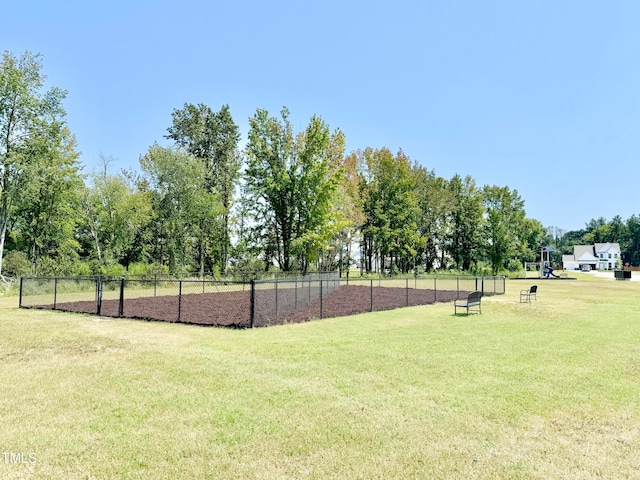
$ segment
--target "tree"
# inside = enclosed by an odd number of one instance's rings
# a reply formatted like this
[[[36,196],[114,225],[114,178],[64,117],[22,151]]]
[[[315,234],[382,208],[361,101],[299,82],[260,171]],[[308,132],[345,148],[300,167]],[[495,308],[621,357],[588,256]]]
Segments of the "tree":
[[[332,207],[340,171],[337,166],[344,150],[344,138],[340,131],[330,132],[329,128],[319,117],[313,116],[305,130],[295,135],[288,118],[289,113],[285,106],[281,112],[281,120],[270,116],[266,110],[258,109],[251,119],[246,152],[247,166],[245,173],[246,191],[251,201],[256,228],[266,257],[273,255],[282,271],[290,271],[296,266],[304,272],[317,257],[320,249],[326,248],[341,227],[340,217]]]
[[[595,227],[587,232],[582,238],[582,242],[586,244],[605,243],[612,237],[611,232],[611,228],[610,224],[605,221],[604,223]]]
[[[3,53],[0,65],[0,275],[2,270],[2,262],[8,228],[20,204],[25,189],[43,169],[42,162],[55,159],[72,168],[77,156],[74,150],[75,144],[70,133],[65,125],[65,113],[62,107],[62,102],[66,96],[66,91],[54,87],[45,92],[42,91],[45,79],[41,72],[42,66],[40,55],[31,53],[27,51],[18,58],[7,52]]]
[[[107,266],[118,262],[126,267],[133,261],[142,260],[145,237],[152,213],[152,192],[138,189],[133,174],[125,172],[119,175],[109,174],[107,170],[109,159],[103,158],[103,171],[91,174],[91,186],[85,190],[82,205],[84,220],[84,227],[90,238],[92,247],[100,264]]]
[[[563,254],[573,254],[573,246],[583,244],[583,238],[587,232],[584,229],[568,231],[563,234],[561,242]]]
[[[537,261],[540,257],[540,246],[544,244],[550,244],[551,242],[544,242],[545,233],[545,229],[541,222],[535,219],[524,218],[517,234],[517,241],[515,257],[519,267],[526,261],[532,262]],[[558,262],[558,258],[561,258],[561,253],[558,251],[551,253],[551,258]]]
[[[475,181],[469,176],[463,178],[456,174],[449,182],[448,186],[451,197],[451,203],[449,232],[447,238],[447,249],[458,269],[469,270],[477,261],[481,247],[481,235],[484,229],[483,206],[483,191],[477,188]]]
[[[349,270],[353,263],[352,251],[352,244],[359,242],[359,227],[364,221],[364,216],[359,204],[359,178],[357,170],[358,161],[358,157],[357,153],[353,152],[340,160],[339,168],[342,173],[336,195],[335,207],[343,220],[342,226],[336,239],[336,248],[338,251],[338,258],[337,262],[340,275],[344,269]]]
[[[58,132],[50,132],[48,137],[37,135],[19,149],[19,164],[28,165],[29,174],[28,181],[21,185],[19,198],[14,202],[13,224],[10,234],[14,239],[26,252],[37,274],[67,274],[73,272],[73,265],[78,257],[79,244],[75,236],[76,227],[79,221],[79,193],[83,185],[76,159],[78,155],[75,150],[75,139],[66,127],[62,127]]]
[[[640,265],[640,217],[633,215],[626,221],[626,225],[628,233],[628,239],[623,246],[621,244],[622,256],[623,262],[632,264],[633,265]]]
[[[426,271],[432,270],[440,252],[444,252],[445,243],[450,224],[449,219],[453,203],[453,199],[446,179],[436,176],[434,171],[429,171],[422,166],[414,165],[414,170],[418,211],[417,224],[420,240],[418,251],[420,262]]]
[[[390,260],[390,268],[405,271],[412,267],[419,243],[419,238],[417,225],[418,203],[415,186],[416,176],[412,173],[410,159],[401,151],[395,156],[386,148],[375,150],[368,148],[363,153],[360,167],[361,177],[360,182],[363,211],[365,219],[362,229],[364,251],[367,271],[372,271],[372,258],[374,254],[381,256],[383,262],[388,256]]]
[[[205,167],[205,185],[208,192],[218,194],[223,208],[220,212],[219,228],[209,229],[207,225],[201,225],[200,230],[210,239],[198,239],[204,252],[207,241],[212,242],[215,250],[215,264],[224,272],[227,266],[230,243],[230,213],[233,201],[233,194],[239,178],[240,158],[238,147],[240,136],[238,127],[233,121],[228,105],[224,105],[219,112],[214,112],[206,105],[185,104],[181,110],[174,110],[172,114],[173,124],[168,130],[167,138],[174,140],[176,144],[201,161]]]
[[[517,250],[518,246],[517,241],[525,218],[524,203],[516,190],[511,191],[508,187],[489,186],[487,185],[483,188],[485,213],[486,222],[484,227],[485,249],[486,254],[491,264],[493,275],[497,274],[499,270],[506,267],[507,262]]]
[[[615,243],[617,242],[624,246],[629,240],[629,230],[627,226],[620,216],[614,216],[609,224],[609,236],[607,242]]]
[[[155,261],[169,266],[170,273],[177,273],[185,271],[202,262],[203,252],[197,240],[203,236],[199,226],[206,225],[220,215],[221,209],[220,202],[216,194],[207,192],[204,186],[205,172],[204,164],[184,151],[176,148],[164,148],[154,144],[139,161],[152,194],[153,216],[152,220],[153,242],[151,253]]]

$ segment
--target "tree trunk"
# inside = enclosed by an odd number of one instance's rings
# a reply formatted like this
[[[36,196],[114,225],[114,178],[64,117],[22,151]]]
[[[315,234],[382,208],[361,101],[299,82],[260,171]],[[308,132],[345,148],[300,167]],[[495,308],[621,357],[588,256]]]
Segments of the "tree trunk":
[[[228,261],[228,249],[230,241],[229,234],[229,227],[228,229],[229,218],[227,213],[228,211],[226,204],[225,207],[225,212],[223,216],[224,228],[224,233],[222,257],[221,273],[223,276],[225,275]]]
[[[3,210],[2,214],[0,230],[0,278],[2,278],[2,268],[4,252],[4,247],[8,220],[8,216]]]

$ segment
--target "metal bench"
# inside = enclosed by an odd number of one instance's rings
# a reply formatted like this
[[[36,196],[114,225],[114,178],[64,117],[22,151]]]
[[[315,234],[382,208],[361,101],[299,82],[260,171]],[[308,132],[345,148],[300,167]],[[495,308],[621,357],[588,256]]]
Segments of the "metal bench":
[[[530,302],[532,298],[536,301],[537,301],[537,285],[533,285],[527,290],[521,290],[520,293],[520,303],[526,303]]]
[[[481,304],[482,292],[478,291],[474,291],[469,294],[466,300],[456,300],[454,303],[454,315],[457,315],[457,309],[464,309],[468,315],[472,310],[481,313]]]

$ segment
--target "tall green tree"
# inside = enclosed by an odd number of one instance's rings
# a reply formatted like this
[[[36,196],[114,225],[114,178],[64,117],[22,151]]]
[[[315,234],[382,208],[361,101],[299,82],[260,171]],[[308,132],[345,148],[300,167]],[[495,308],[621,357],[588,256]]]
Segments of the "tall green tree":
[[[45,77],[41,72],[42,68],[41,56],[27,51],[18,57],[4,51],[0,65],[0,275],[8,229],[24,196],[23,192],[43,171],[50,171],[42,163],[48,161],[60,164],[73,169],[77,158],[74,148],[75,142],[65,123],[65,112],[62,106],[62,102],[66,96],[66,91],[53,87],[43,92]],[[41,176],[39,181],[46,181]]]
[[[241,160],[238,148],[240,137],[238,126],[234,123],[228,105],[223,105],[219,112],[215,112],[209,107],[203,104],[194,105],[186,103],[180,110],[174,110],[172,114],[173,124],[168,129],[167,138],[174,140],[176,144],[201,161],[205,167],[205,185],[209,193],[217,192],[223,207],[216,225],[201,225],[200,229],[207,238],[199,239],[203,252],[208,251],[207,244],[213,246],[214,264],[223,272],[227,266],[230,244],[230,214],[233,204],[233,195],[239,179]]]
[[[563,247],[562,254],[573,254],[573,246],[583,244],[583,238],[587,232],[584,228],[579,230],[573,230],[565,232],[562,237],[562,243]]]
[[[514,259],[517,263],[519,268],[522,266],[524,261],[534,262],[540,260],[540,245],[550,245],[553,243],[551,238],[545,242],[545,229],[541,222],[537,219],[525,218],[522,223],[517,236],[517,248]],[[556,251],[551,254],[552,263],[558,263],[562,255],[560,251]]]
[[[627,225],[622,219],[619,215],[615,215],[609,223],[609,236],[606,241],[613,243],[617,242],[623,245],[628,243],[629,237],[629,230]]]
[[[106,266],[117,263],[127,267],[132,261],[143,261],[148,229],[152,216],[152,192],[140,190],[130,174],[112,174],[107,171],[108,159],[103,159],[104,167],[101,172],[96,172],[91,175],[91,185],[86,189],[82,200],[83,226],[90,239],[91,249],[100,264]]]
[[[418,201],[415,186],[416,178],[412,171],[410,160],[401,150],[395,157],[387,148],[376,150],[368,148],[363,153],[363,161],[360,167],[361,177],[360,181],[363,209],[365,220],[362,229],[365,259],[367,271],[372,270],[372,256],[379,255],[381,265],[389,258],[391,269],[406,271],[413,267],[413,263],[420,240],[417,227]]]
[[[628,234],[627,241],[622,244],[621,245],[622,262],[629,263],[632,265],[640,265],[640,217],[633,215],[626,221],[626,226]]]
[[[447,237],[447,250],[457,269],[468,270],[475,264],[481,252],[481,241],[484,225],[483,214],[485,210],[483,203],[483,191],[477,187],[475,182],[469,175],[464,178],[457,174],[448,182],[448,189],[451,196],[449,227]]]
[[[484,226],[485,252],[491,264],[492,271],[494,275],[507,266],[508,261],[513,257],[518,248],[518,242],[522,228],[522,224],[525,218],[524,202],[516,190],[511,190],[507,187],[490,186],[486,185],[483,189],[484,198],[485,216],[486,221]]]
[[[418,205],[418,216],[417,221],[418,231],[421,240],[419,245],[418,252],[420,263],[426,271],[431,271],[434,267],[439,254],[444,252],[447,235],[450,225],[449,219],[454,200],[448,187],[448,182],[443,178],[436,175],[434,171],[429,171],[420,165],[414,165],[415,182]]]
[[[344,137],[340,131],[332,131],[319,117],[313,116],[304,131],[296,135],[291,127],[288,110],[283,108],[280,119],[273,117],[264,109],[258,109],[251,119],[246,152],[247,166],[245,173],[246,191],[252,202],[252,211],[266,257],[273,255],[282,270],[287,271],[298,268],[304,271],[316,260],[320,250],[327,247],[340,229],[341,223],[337,211],[333,209],[334,195],[338,184],[340,169],[336,167],[344,151]]]
[[[607,242],[612,237],[611,232],[611,226],[603,217],[596,222],[592,222],[588,227],[588,230],[582,238],[582,242],[586,244],[603,243]]]
[[[73,265],[78,259],[79,244],[76,238],[76,228],[80,220],[79,211],[80,200],[79,195],[83,185],[79,172],[75,139],[65,125],[57,133],[50,132],[49,137],[37,136],[20,149],[19,157],[23,157],[24,161],[20,163],[29,165],[29,179],[21,186],[19,199],[14,203],[14,214],[10,234],[29,258],[36,274],[68,274],[73,272]]]
[[[355,264],[354,259],[353,244],[360,243],[359,228],[364,221],[364,217],[359,200],[359,177],[357,169],[358,161],[358,156],[356,152],[352,152],[340,160],[339,167],[341,171],[339,187],[336,192],[336,197],[335,208],[339,211],[340,215],[343,220],[341,228],[335,242],[338,253],[337,264],[340,274]]]
[[[168,265],[170,273],[182,273],[202,264],[204,253],[198,240],[202,237],[201,225],[206,225],[220,215],[221,207],[218,196],[214,193],[209,193],[204,186],[206,172],[203,163],[179,148],[164,148],[154,144],[140,160],[141,168],[152,193],[153,215],[152,219],[153,241],[151,248],[152,257],[156,262]]]

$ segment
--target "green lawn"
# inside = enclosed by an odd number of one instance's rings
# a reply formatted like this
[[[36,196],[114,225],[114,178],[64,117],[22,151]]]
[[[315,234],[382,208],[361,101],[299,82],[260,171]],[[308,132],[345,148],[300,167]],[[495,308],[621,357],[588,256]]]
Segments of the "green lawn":
[[[0,409],[2,413],[0,478],[94,479],[315,478],[357,479],[532,478],[547,479],[640,478],[640,282],[618,282],[581,275],[578,281],[538,280],[538,302],[519,304],[519,291],[535,281],[507,281],[507,295],[484,298],[482,314],[454,317],[451,303],[244,331],[103,318],[46,311],[17,310],[17,298],[0,299]]]

